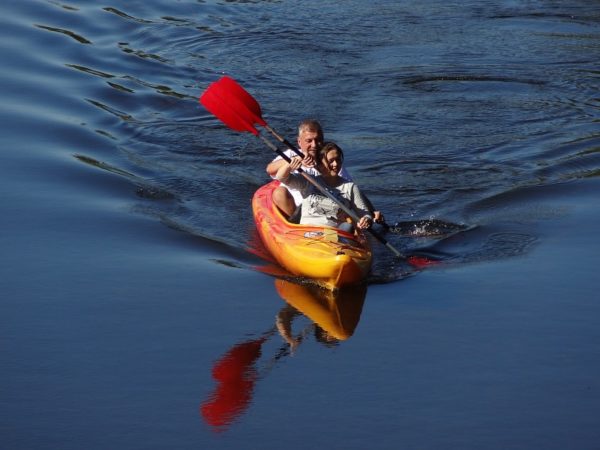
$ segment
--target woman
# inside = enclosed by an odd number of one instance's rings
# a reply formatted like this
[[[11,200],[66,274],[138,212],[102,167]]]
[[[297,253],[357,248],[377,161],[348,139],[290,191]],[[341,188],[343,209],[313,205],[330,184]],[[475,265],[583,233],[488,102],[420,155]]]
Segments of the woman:
[[[350,218],[337,203],[327,197],[301,175],[293,172],[302,166],[302,158],[296,157],[289,162],[280,167],[275,177],[289,186],[300,191],[303,197],[300,224],[325,225],[349,231],[353,230]],[[330,142],[325,144],[317,152],[317,168],[320,174],[315,177],[316,181],[332,190],[339,200],[345,204],[348,208],[355,211],[360,218],[359,222],[355,225],[360,229],[367,229],[371,227],[373,220],[369,213],[368,203],[354,182],[348,181],[339,175],[343,161],[343,150],[334,143]]]

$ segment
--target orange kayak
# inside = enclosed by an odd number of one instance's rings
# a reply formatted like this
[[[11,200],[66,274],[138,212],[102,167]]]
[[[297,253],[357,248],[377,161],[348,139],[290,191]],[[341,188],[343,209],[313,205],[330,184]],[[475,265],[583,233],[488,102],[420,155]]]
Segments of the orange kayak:
[[[253,214],[258,232],[265,246],[280,265],[293,275],[312,279],[317,283],[329,289],[335,290],[343,286],[362,283],[371,269],[372,253],[367,240],[364,236],[357,237],[333,227],[295,224],[287,221],[272,201],[272,192],[279,185],[279,181],[273,181],[258,189],[252,199]]]

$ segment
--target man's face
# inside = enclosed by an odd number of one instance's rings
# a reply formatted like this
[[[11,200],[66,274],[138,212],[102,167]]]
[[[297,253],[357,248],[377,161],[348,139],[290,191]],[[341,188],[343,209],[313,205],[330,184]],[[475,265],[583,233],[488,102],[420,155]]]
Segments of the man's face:
[[[301,150],[305,155],[309,155],[315,157],[317,151],[323,142],[323,137],[321,133],[307,130],[303,130],[298,137],[298,144]]]

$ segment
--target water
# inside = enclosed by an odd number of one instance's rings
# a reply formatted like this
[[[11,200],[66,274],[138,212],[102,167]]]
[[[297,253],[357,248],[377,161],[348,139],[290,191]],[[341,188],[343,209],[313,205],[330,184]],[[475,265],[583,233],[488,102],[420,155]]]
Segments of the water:
[[[597,448],[600,410],[597,255],[600,158],[600,13],[595,1],[399,2],[179,1],[114,2],[107,4],[26,0],[2,5],[1,139],[2,235],[0,326],[0,440],[6,449],[153,448],[496,448]],[[411,272],[379,246],[368,287],[333,299],[309,287],[280,281],[250,249],[255,247],[249,198],[266,179],[264,168],[273,155],[258,139],[226,129],[196,101],[207,85],[224,74],[232,75],[258,99],[268,124],[292,140],[298,120],[310,115],[322,121],[327,137],[343,146],[351,173],[398,232],[385,235],[397,247],[443,258],[443,264]]]

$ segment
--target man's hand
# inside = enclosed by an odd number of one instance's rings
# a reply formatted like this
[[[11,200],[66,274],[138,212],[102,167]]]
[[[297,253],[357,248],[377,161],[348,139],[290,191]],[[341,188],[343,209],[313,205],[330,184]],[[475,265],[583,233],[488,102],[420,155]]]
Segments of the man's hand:
[[[313,156],[310,153],[304,157],[302,161],[302,165],[305,167],[312,168],[316,167],[316,162]]]

